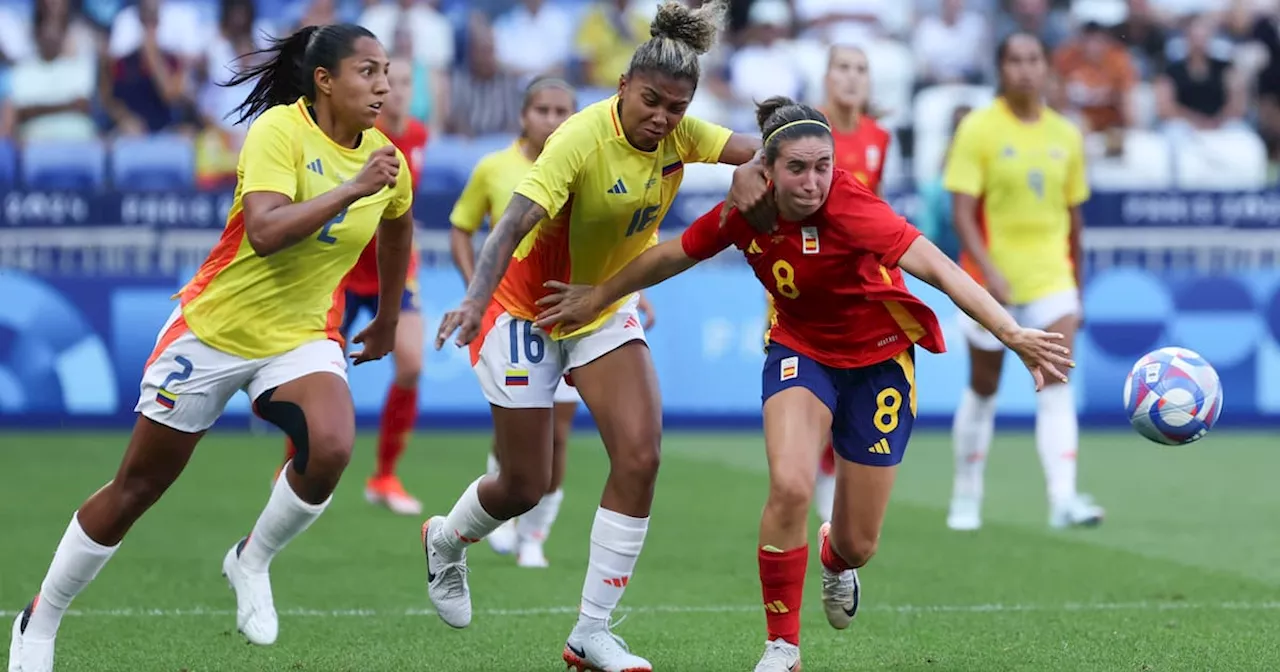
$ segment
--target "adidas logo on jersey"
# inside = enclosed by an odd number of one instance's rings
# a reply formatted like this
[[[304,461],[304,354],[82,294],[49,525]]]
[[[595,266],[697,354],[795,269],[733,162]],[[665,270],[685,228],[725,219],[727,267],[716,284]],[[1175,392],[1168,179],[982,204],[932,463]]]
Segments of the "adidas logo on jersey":
[[[623,181],[619,178],[616,182],[611,188],[607,190],[607,193],[612,194],[624,194],[628,193]]]
[[[317,159],[307,164],[306,168],[312,172],[322,176],[324,175],[323,167],[320,159]]]
[[[891,450],[886,438],[881,438],[867,450],[871,453],[885,455],[891,454]]]

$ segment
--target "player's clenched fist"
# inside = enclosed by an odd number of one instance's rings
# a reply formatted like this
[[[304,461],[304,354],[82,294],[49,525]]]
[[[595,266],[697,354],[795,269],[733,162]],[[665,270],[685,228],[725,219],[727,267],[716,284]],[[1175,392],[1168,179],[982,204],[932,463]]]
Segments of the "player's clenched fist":
[[[394,187],[400,170],[400,164],[394,145],[388,145],[374,150],[370,155],[361,171],[352,181],[353,186],[360,197],[372,196],[385,187]]]

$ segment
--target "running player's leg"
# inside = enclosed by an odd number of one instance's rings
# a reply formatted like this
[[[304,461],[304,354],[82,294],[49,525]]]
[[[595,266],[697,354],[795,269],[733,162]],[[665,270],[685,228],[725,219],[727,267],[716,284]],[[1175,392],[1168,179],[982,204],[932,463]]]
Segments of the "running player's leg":
[[[623,641],[609,631],[609,621],[632,574],[645,539],[659,463],[662,421],[661,402],[655,370],[633,300],[595,331],[587,335],[564,342],[566,362],[579,393],[595,419],[611,463],[610,470],[592,528],[588,567],[582,594],[578,621],[568,638],[562,657],[580,670],[651,670],[649,662],[629,652]]]
[[[86,588],[112,556],[131,526],[157,501],[182,472],[201,437],[223,411],[225,404],[252,372],[252,363],[206,347],[187,331],[179,309],[175,311],[162,330],[142,378],[136,411],[140,413],[121,463],[113,479],[88,498],[73,514],[35,598],[18,614],[12,629],[9,669],[24,672],[48,672],[52,670],[55,638],[62,619],[74,598]]]
[[[764,653],[756,668],[756,672],[784,672],[797,668],[800,660],[800,618],[804,583],[808,560],[807,521],[810,502],[814,494],[815,469],[824,446],[829,443],[836,392],[829,370],[780,344],[769,345],[762,376],[762,390],[765,440],[770,479],[769,492],[761,519],[757,555],[767,629],[767,641]]]
[[[822,522],[829,522],[831,518],[835,492],[835,466],[836,460],[833,443],[828,442],[823,452],[820,460],[814,489],[813,506],[815,512]]]
[[[273,644],[279,631],[268,571],[272,561],[290,541],[307,529],[325,510],[349,460],[354,440],[354,413],[342,348],[332,340],[312,341],[280,355],[263,360],[246,389],[259,416],[276,425],[291,438],[297,451],[277,480],[264,509],[247,536],[234,543],[223,558],[223,573],[237,597],[237,627],[252,644]]]
[[[471,343],[471,359],[482,389],[492,408],[498,475],[480,477],[466,489],[447,516],[432,516],[423,527],[423,541],[427,564],[428,594],[441,618],[451,626],[461,628],[471,623],[471,603],[467,579],[466,548],[496,530],[502,522],[530,511],[547,491],[551,476],[552,411],[554,390],[562,372],[560,346],[530,322],[510,316],[494,303],[484,317],[480,337]]]
[[[505,521],[485,538],[492,550],[500,555],[507,555],[515,552],[518,544],[518,536],[516,527],[518,522],[518,518],[513,518]],[[500,470],[497,455],[496,437],[486,457],[486,475],[496,479]]]
[[[821,529],[822,599],[828,622],[837,629],[846,628],[856,615],[860,599],[860,586],[856,570],[867,564],[877,549],[882,524],[899,463],[903,459],[914,423],[916,407],[914,352],[910,349],[883,363],[840,373],[839,398],[833,423],[834,444],[838,455],[836,504],[832,521]]]
[[[1036,428],[1036,443],[1045,476],[1050,511],[1049,522],[1052,527],[1091,526],[1101,522],[1105,512],[1088,496],[1078,493],[1076,480],[1079,428],[1074,396],[1070,382],[1046,381],[1046,385],[1037,395]],[[1023,312],[1026,325],[1063,334],[1063,345],[1072,349],[1079,324],[1079,301],[1074,289],[1042,298],[1028,305]]]
[[[377,312],[377,296],[362,295],[346,290],[344,293],[343,318],[339,329],[345,343],[349,343],[354,324],[361,311],[368,308],[371,315]],[[297,449],[293,442],[292,437],[285,433],[285,456],[275,475],[277,479],[287,463],[297,455]]]
[[[556,390],[554,400],[553,446],[551,479],[546,492],[535,507],[517,519],[516,530],[518,538],[517,553],[517,566],[540,568],[548,566],[543,546],[558,515],[563,498],[562,484],[564,476],[567,444],[578,405],[579,399],[575,388],[562,380]]]
[[[1005,351],[999,340],[965,315],[960,314],[961,330],[968,342],[970,381],[962,396],[953,419],[954,480],[952,497],[947,522],[948,527],[955,530],[977,530],[981,525],[981,508],[984,486],[984,470],[994,431],[996,408],[996,399]]]
[[[365,495],[368,501],[385,505],[393,512],[405,515],[420,515],[422,508],[421,502],[407,493],[396,471],[397,464],[416,421],[418,410],[418,388],[423,359],[423,322],[415,289],[416,283],[411,283],[405,290],[393,353],[395,376],[385,401],[381,420],[375,473],[366,483]]]

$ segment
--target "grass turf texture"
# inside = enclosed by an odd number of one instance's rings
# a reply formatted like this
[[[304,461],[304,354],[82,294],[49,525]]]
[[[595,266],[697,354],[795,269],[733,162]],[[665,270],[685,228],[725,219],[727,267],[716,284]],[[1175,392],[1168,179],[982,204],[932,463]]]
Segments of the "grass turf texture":
[[[918,434],[902,468],[878,555],[863,573],[863,610],[849,631],[833,632],[820,612],[816,545],[811,548],[803,632],[805,670],[1275,670],[1280,653],[1280,565],[1275,562],[1275,526],[1280,514],[1274,479],[1280,456],[1264,436],[1223,432],[1185,448],[1160,448],[1129,434],[1085,433],[1080,482],[1109,509],[1106,525],[1096,530],[1049,531],[1034,440],[1026,433],[1000,433],[988,469],[985,528],[973,534],[951,533],[943,525],[951,478],[950,440],[943,434]],[[326,514],[276,560],[271,569],[282,634],[274,647],[251,647],[234,631],[234,597],[219,574],[222,554],[250,528],[265,501],[281,444],[276,436],[216,433],[205,439],[183,478],[134,529],[113,560],[75,604],[60,633],[57,670],[547,671],[564,669],[559,655],[575,615],[587,559],[588,532],[608,464],[597,437],[583,432],[572,441],[565,505],[547,548],[551,569],[522,570],[481,543],[469,552],[475,617],[467,630],[453,631],[429,611],[417,520],[366,505],[361,490],[372,463],[373,436],[361,436],[353,463]],[[759,434],[670,434],[664,443],[664,463],[646,547],[622,605],[630,616],[614,630],[659,670],[676,672],[752,670],[765,638],[754,552],[758,518],[767,488]],[[125,443],[122,434],[0,434],[0,525],[5,541],[0,560],[0,607],[12,614],[31,598],[75,506],[113,474]],[[403,459],[403,479],[431,513],[444,513],[467,483],[482,471],[489,437],[478,434],[418,434]]]

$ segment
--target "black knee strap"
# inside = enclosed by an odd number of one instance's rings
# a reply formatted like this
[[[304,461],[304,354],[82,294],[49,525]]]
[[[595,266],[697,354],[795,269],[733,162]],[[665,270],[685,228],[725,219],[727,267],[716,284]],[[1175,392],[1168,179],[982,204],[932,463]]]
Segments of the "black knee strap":
[[[287,401],[274,401],[272,398],[277,388],[271,388],[259,396],[254,403],[257,415],[280,428],[291,440],[297,452],[292,461],[293,469],[300,474],[305,474],[309,453],[308,431],[304,412],[297,404]]]

